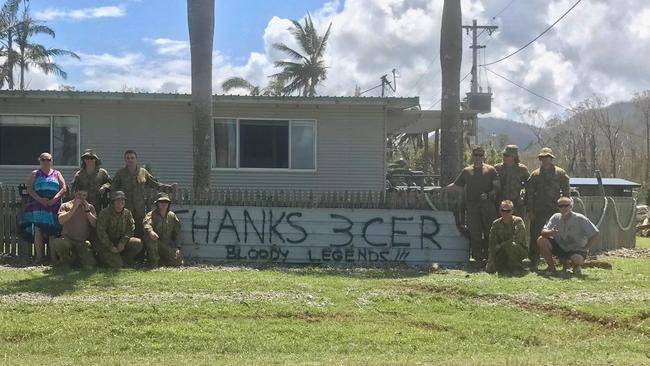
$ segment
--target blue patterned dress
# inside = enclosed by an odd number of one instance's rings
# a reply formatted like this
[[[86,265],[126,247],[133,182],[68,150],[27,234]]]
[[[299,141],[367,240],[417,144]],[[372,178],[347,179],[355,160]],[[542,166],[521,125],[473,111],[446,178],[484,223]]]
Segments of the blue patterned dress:
[[[58,211],[61,204],[60,200],[53,205],[48,207],[43,205],[37,201],[33,201],[25,208],[20,229],[22,236],[29,241],[33,241],[36,227],[40,228],[42,234],[52,236],[58,236],[62,228],[58,221]],[[47,176],[41,169],[37,170],[33,184],[34,191],[41,197],[51,199],[56,195],[61,188],[59,178],[60,173],[52,168]]]

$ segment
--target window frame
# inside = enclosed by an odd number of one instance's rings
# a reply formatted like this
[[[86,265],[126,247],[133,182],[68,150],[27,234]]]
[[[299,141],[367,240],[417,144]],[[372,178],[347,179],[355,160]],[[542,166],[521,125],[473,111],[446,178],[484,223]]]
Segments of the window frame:
[[[317,164],[318,160],[317,152],[318,140],[318,120],[313,118],[277,118],[255,117],[231,117],[213,116],[210,131],[211,144],[210,165],[212,171],[234,171],[257,172],[280,172],[303,173],[313,173],[317,172],[318,168]],[[288,132],[288,147],[289,151],[288,156],[288,168],[244,168],[240,167],[240,120],[249,121],[247,120],[270,121],[289,121]],[[314,160],[314,169],[297,169],[291,167],[292,153],[292,133],[293,121],[306,121],[313,122],[314,132],[314,144],[313,148]],[[214,167],[215,155],[214,124],[217,120],[234,120],[236,125],[236,167],[232,168]]]
[[[49,127],[49,147],[48,152],[54,156],[54,152],[52,151],[53,145],[53,125],[55,117],[76,117],[78,130],[77,139],[77,165],[59,165],[54,161],[54,169],[63,168],[77,168],[80,166],[81,136],[81,119],[79,114],[50,114],[28,113],[0,113],[1,116],[37,117],[49,117],[50,122]],[[36,163],[33,165],[14,165],[0,164],[0,168],[38,168],[40,164]],[[39,157],[35,157],[34,159],[35,163]]]

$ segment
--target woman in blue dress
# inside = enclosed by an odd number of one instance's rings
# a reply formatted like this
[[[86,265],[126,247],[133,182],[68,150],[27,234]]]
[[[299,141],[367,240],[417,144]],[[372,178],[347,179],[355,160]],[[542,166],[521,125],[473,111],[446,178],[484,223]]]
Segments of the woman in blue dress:
[[[33,200],[25,209],[21,226],[23,237],[30,242],[34,243],[36,257],[35,259],[36,263],[42,263],[44,258],[44,247],[45,237],[53,238],[59,235],[61,230],[61,226],[58,221],[58,211],[60,207],[62,198],[66,190],[66,184],[62,175],[59,171],[52,169],[52,155],[46,152],[39,156],[40,168],[32,172],[28,180],[27,187],[27,191]],[[55,261],[54,253],[50,248],[50,255],[53,262]]]

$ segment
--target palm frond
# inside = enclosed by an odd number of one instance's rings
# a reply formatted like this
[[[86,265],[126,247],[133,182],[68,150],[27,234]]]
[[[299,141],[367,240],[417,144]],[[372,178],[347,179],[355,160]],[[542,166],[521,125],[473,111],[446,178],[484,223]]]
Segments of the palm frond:
[[[272,47],[287,54],[292,58],[298,60],[307,60],[307,58],[301,54],[299,52],[292,49],[286,45],[282,43],[275,43]]]
[[[248,81],[241,77],[232,77],[225,80],[222,84],[222,88],[226,93],[233,89],[243,89],[247,90],[251,95],[255,95],[255,89],[259,95],[259,88]]]

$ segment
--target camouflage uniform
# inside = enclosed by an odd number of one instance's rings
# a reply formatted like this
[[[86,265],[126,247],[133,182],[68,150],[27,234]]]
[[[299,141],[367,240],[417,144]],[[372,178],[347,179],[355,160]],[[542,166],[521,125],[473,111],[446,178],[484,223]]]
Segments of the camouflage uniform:
[[[513,165],[508,167],[503,163],[495,164],[495,169],[498,173],[501,185],[497,198],[497,202],[508,200],[512,201],[514,205],[514,215],[518,216],[523,218],[525,213],[524,206],[525,206],[524,201],[521,197],[521,193],[530,175],[528,169],[525,165],[519,163],[518,154],[518,147],[515,145],[508,145],[503,152],[503,155],[510,155],[515,157],[515,161]]]
[[[154,267],[158,265],[162,258],[163,265],[178,266],[182,264],[182,258],[176,258],[176,249],[180,249],[181,245],[181,230],[180,222],[175,213],[169,209],[164,218],[159,209],[155,207],[151,212],[147,213],[144,219],[144,244],[148,255],[149,265]],[[160,193],[156,202],[165,201],[170,202],[168,194]],[[159,237],[158,241],[151,239],[150,234],[153,230]]]
[[[526,244],[526,229],[523,219],[517,216],[513,216],[513,221],[510,223],[505,223],[502,218],[495,220],[490,231],[487,272],[513,272],[523,270],[522,261],[528,254],[528,248]]]
[[[528,210],[533,216],[531,219],[530,238],[529,257],[535,265],[539,259],[539,249],[537,245],[537,239],[540,235],[543,227],[552,215],[558,212],[557,201],[561,196],[570,197],[570,192],[569,177],[563,169],[553,165],[548,169],[538,168],[531,174],[526,187],[526,193]],[[551,148],[543,148],[538,157],[548,156],[553,157]]]
[[[124,264],[131,265],[135,264],[135,258],[142,249],[142,244],[141,240],[133,236],[135,227],[133,217],[130,211],[126,208],[118,213],[112,207],[108,207],[100,213],[97,222],[97,235],[98,239],[94,242],[98,258],[100,262],[110,268],[121,268]],[[115,253],[110,250],[114,247],[116,247],[121,244],[125,246],[121,253]],[[122,192],[113,192],[114,196]]]
[[[145,186],[159,190],[169,190],[173,186],[160,183],[145,169],[138,166],[135,173],[131,173],[127,167],[120,169],[114,176],[111,186],[111,191],[123,191],[126,195],[127,199],[126,203],[126,207],[133,215],[135,222],[135,236],[141,238],[143,233],[143,220],[146,212],[145,195]]]
[[[475,260],[480,261],[485,260],[487,256],[489,233],[492,223],[497,217],[495,197],[499,186],[495,186],[494,182],[499,180],[496,170],[491,165],[483,164],[480,168],[476,168],[472,165],[464,168],[456,179],[453,184],[461,187],[465,187],[466,197],[467,223],[470,235],[470,243],[472,256]],[[483,193],[487,193],[487,198],[482,200],[481,196]],[[483,152],[482,148],[477,148],[472,152],[479,151]]]
[[[94,206],[97,211],[102,211],[102,206],[100,190],[102,187],[106,191],[110,188],[111,182],[110,176],[106,170],[100,167],[102,162],[92,150],[88,149],[82,154],[82,163],[80,169],[75,174],[72,184],[72,193],[79,189],[86,191],[88,194],[87,201]],[[94,173],[88,174],[86,170],[86,164],[83,159],[86,155],[95,158],[96,169]]]

